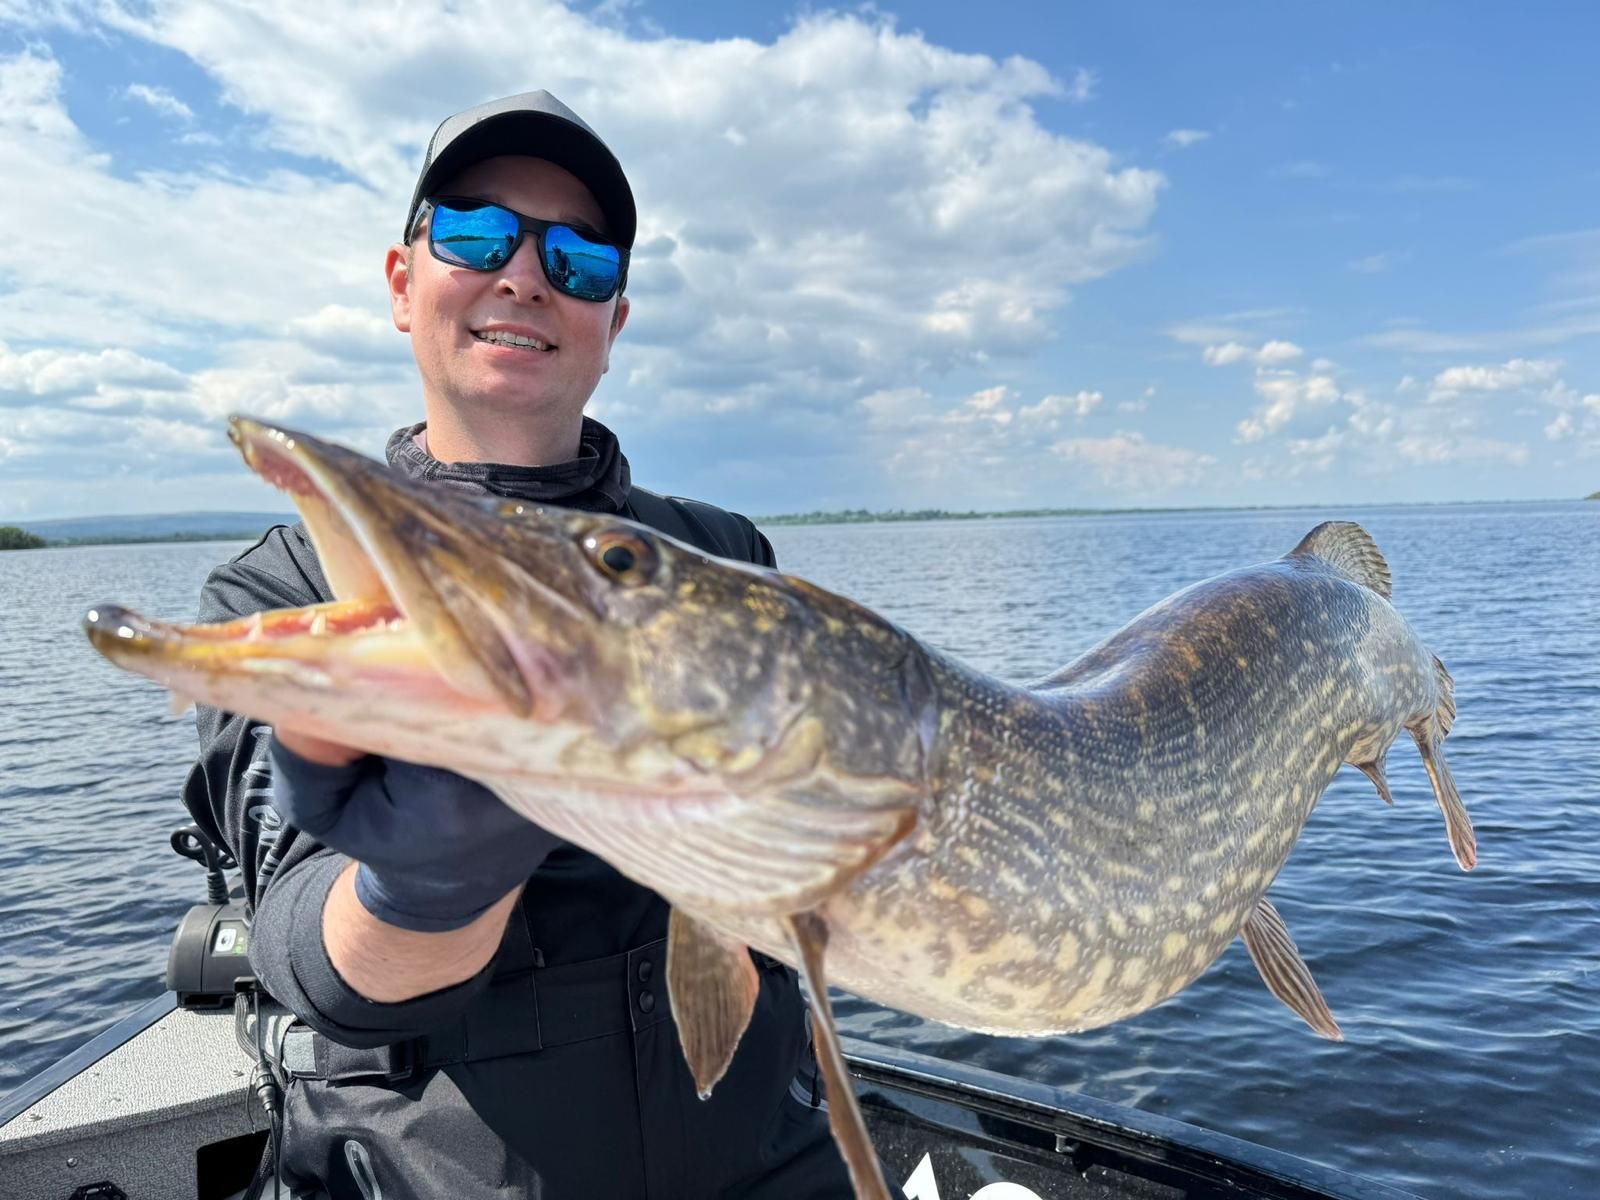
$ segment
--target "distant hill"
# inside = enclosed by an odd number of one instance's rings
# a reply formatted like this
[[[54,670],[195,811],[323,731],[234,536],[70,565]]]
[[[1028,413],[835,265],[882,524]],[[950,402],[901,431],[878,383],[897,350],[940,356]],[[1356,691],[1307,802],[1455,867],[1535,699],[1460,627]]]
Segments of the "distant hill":
[[[1598,492],[1593,493],[1586,497],[1586,499],[1591,500],[1600,500],[1600,491],[1596,491]]]
[[[253,539],[274,524],[292,523],[299,518],[286,513],[235,512],[187,512],[179,513],[7,521],[54,544],[161,541],[168,540],[210,540]]]

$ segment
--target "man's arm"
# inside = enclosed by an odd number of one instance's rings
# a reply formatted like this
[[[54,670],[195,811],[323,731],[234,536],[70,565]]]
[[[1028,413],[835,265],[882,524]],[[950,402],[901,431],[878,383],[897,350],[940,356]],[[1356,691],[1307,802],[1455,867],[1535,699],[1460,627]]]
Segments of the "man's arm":
[[[336,877],[322,910],[322,938],[332,968],[357,994],[375,1003],[399,1003],[473,979],[494,956],[521,888],[514,888],[478,918],[462,929],[431,933],[408,930],[384,922],[366,909],[355,892],[356,863],[352,861]],[[361,757],[360,752],[335,742],[281,730],[274,735],[283,744],[306,760],[328,766],[348,766]]]
[[[417,932],[389,925],[368,912],[356,895],[354,882],[357,866],[353,861],[336,877],[322,912],[322,937],[332,968],[357,994],[374,1003],[389,1004],[404,1002],[472,980],[493,959],[521,889],[514,889],[462,929],[435,933]]]
[[[252,916],[251,967],[267,992],[314,1028],[347,1045],[379,1045],[418,1035],[456,1017],[487,982],[491,962],[516,895],[515,890],[463,929],[424,935],[386,925],[367,912],[353,892],[354,861],[281,821],[271,802],[270,726],[202,705],[197,710],[201,754],[185,785],[184,802],[196,820],[235,855],[244,877],[247,904]],[[325,600],[297,567],[285,541],[293,532],[279,529],[239,560],[215,569],[201,593],[199,620],[221,621],[272,608],[296,607]]]

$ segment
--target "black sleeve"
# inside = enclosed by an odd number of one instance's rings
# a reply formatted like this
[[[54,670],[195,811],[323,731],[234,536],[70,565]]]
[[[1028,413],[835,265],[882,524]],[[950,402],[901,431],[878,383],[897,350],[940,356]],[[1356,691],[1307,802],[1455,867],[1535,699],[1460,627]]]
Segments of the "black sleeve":
[[[352,1046],[373,1046],[418,1036],[456,1016],[487,983],[493,963],[469,981],[401,1003],[380,1005],[361,996],[342,981],[329,959],[321,935],[323,907],[334,882],[351,860],[281,821],[273,807],[268,751],[269,725],[207,706],[196,706],[200,753],[184,787],[184,804],[200,826],[229,849],[239,864],[252,923],[249,955],[253,971],[265,990],[309,1025],[334,1040]],[[327,599],[297,560],[293,532],[280,527],[239,558],[212,571],[201,593],[198,620],[217,623],[267,610],[313,604]]]
[[[758,565],[776,569],[777,563],[774,549],[769,540],[751,521],[741,516],[741,520],[748,524],[752,538],[750,553],[750,561]]]

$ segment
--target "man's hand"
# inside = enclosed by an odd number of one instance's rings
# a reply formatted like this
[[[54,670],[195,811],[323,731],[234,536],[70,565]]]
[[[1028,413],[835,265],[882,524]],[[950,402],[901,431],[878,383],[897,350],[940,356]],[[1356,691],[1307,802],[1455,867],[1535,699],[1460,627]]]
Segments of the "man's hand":
[[[366,911],[387,925],[416,932],[445,932],[466,927],[524,882],[560,840],[516,813],[480,784],[441,769],[362,755],[344,746],[303,735],[275,735],[271,747],[273,805],[288,823],[359,862],[353,891]]]

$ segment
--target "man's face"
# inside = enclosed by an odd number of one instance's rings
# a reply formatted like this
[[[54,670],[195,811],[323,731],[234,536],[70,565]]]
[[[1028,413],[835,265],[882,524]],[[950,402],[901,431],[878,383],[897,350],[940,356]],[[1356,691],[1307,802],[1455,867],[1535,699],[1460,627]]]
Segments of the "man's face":
[[[401,246],[390,249],[387,265],[393,316],[397,328],[410,334],[430,411],[437,405],[452,407],[465,419],[574,419],[583,409],[609,364],[609,351],[626,318],[629,304],[624,296],[602,303],[580,300],[553,289],[543,273],[534,237],[525,237],[510,260],[491,272],[477,272],[443,263],[429,252],[425,224],[414,240],[409,269]],[[573,222],[605,230],[602,212],[588,189],[566,170],[544,160],[509,155],[478,162],[441,187],[438,193],[488,200],[536,218]],[[478,336],[492,329],[524,334],[551,347],[545,350],[494,344]]]

